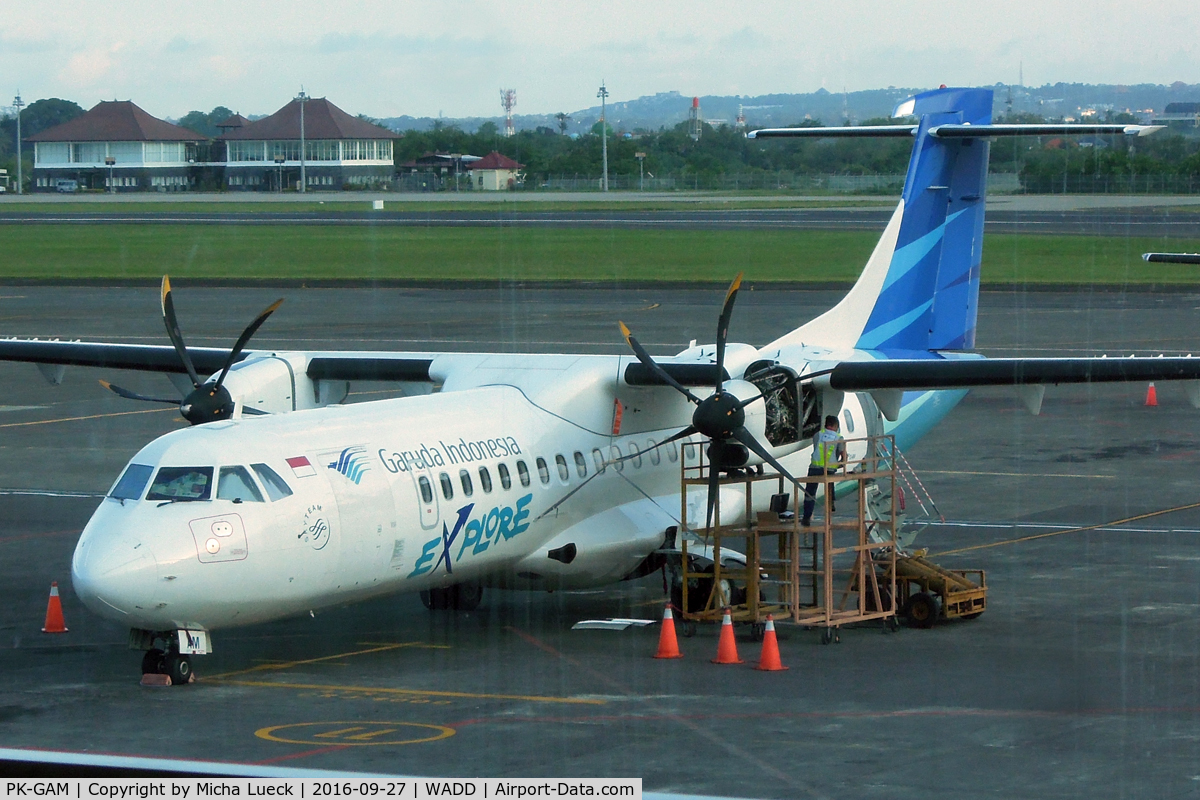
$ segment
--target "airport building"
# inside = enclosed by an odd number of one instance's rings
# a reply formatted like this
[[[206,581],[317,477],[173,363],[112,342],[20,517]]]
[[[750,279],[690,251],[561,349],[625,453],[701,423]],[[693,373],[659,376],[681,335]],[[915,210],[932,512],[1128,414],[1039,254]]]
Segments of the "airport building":
[[[348,114],[324,98],[314,98],[303,102],[304,172],[308,190],[335,190],[389,185],[394,175],[393,145],[394,132]],[[270,116],[253,122],[236,116],[218,126],[224,131],[216,142],[223,147],[224,188],[236,191],[274,191],[298,188],[301,177],[301,101],[293,100]]]
[[[521,179],[520,170],[525,166],[493,150],[492,152],[470,165],[476,184],[476,188],[485,191],[499,191],[513,188]]]
[[[194,186],[197,179],[197,148],[206,138],[200,134],[155,118],[130,101],[103,101],[79,117],[25,139],[35,147],[31,184],[33,192],[74,191],[78,189],[112,190],[119,192],[142,191],[184,191]]]

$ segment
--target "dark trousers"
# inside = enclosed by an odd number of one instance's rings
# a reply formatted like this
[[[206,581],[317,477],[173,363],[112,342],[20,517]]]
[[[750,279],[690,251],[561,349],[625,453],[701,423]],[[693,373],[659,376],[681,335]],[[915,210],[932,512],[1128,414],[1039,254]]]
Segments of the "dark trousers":
[[[815,508],[817,487],[820,485],[816,482],[806,483],[803,505],[803,512],[802,521],[811,521]],[[810,466],[808,472],[809,477],[817,476],[832,475],[836,474],[837,470],[816,466]],[[825,489],[830,498],[830,512],[836,511],[833,496],[833,483],[825,484]]]

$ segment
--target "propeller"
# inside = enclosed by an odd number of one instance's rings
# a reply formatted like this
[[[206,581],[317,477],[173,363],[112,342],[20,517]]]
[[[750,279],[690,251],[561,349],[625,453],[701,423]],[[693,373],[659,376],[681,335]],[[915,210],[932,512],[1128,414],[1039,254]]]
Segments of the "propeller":
[[[235,407],[234,400],[223,384],[230,370],[251,338],[266,320],[284,302],[281,298],[258,314],[237,339],[216,380],[212,382],[202,381],[187,350],[176,315],[168,276],[164,276],[161,287],[161,307],[167,334],[183,365],[193,385],[193,389],[179,405],[182,416],[193,425],[231,418]],[[105,381],[99,381],[107,388],[122,397],[136,400],[174,404],[178,401],[145,396],[119,387]],[[255,409],[243,409],[250,413],[262,413]]]
[[[762,398],[762,393],[744,401],[723,387],[725,353],[732,310],[744,273],[739,273],[728,290],[718,320],[716,345],[715,386],[712,394],[701,399],[677,381],[653,360],[624,323],[619,323],[622,334],[640,362],[666,384],[676,389],[696,406],[690,425],[666,440],[662,444],[699,433],[710,439],[706,527],[711,527],[721,473],[736,459],[741,446],[754,453],[792,483],[799,483],[778,460],[754,436],[745,426],[745,408]]]

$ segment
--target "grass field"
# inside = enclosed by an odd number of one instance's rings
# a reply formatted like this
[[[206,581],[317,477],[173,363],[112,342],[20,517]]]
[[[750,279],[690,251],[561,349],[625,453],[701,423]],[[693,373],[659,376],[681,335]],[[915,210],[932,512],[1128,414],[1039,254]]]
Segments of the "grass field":
[[[181,279],[423,280],[726,281],[741,269],[750,281],[853,281],[876,243],[877,233],[850,231],[774,231],[482,228],[430,228],[341,226],[151,225],[0,225],[0,278],[75,279],[156,278],[165,273]],[[984,249],[984,283],[1177,284],[1200,283],[1200,269],[1184,265],[1146,264],[1139,255],[1148,250],[1198,251],[1200,241],[1139,238],[1032,235],[989,235]]]

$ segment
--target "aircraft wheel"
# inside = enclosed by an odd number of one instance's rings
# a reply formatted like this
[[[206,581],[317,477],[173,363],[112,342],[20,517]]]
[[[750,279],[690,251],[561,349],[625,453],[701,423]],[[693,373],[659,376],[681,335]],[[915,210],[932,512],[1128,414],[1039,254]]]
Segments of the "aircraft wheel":
[[[763,640],[765,633],[765,624],[756,622],[750,624],[750,639],[755,642],[760,642]]]
[[[435,588],[420,591],[419,595],[424,606],[430,611],[444,610],[450,607],[450,603],[449,590],[445,588]]]
[[[192,671],[189,656],[177,654],[172,654],[166,658],[165,665],[165,670],[171,679],[172,685],[180,685],[187,684],[192,677]]]
[[[934,627],[939,613],[939,609],[936,599],[930,594],[921,591],[910,598],[906,608],[906,615],[911,626],[926,629]]]
[[[473,581],[455,585],[453,589],[452,607],[457,610],[464,611],[471,611],[477,609],[481,602],[483,594],[483,586],[477,582]]]
[[[155,648],[147,651],[143,656],[142,665],[142,674],[165,674],[165,654],[163,650]]]

